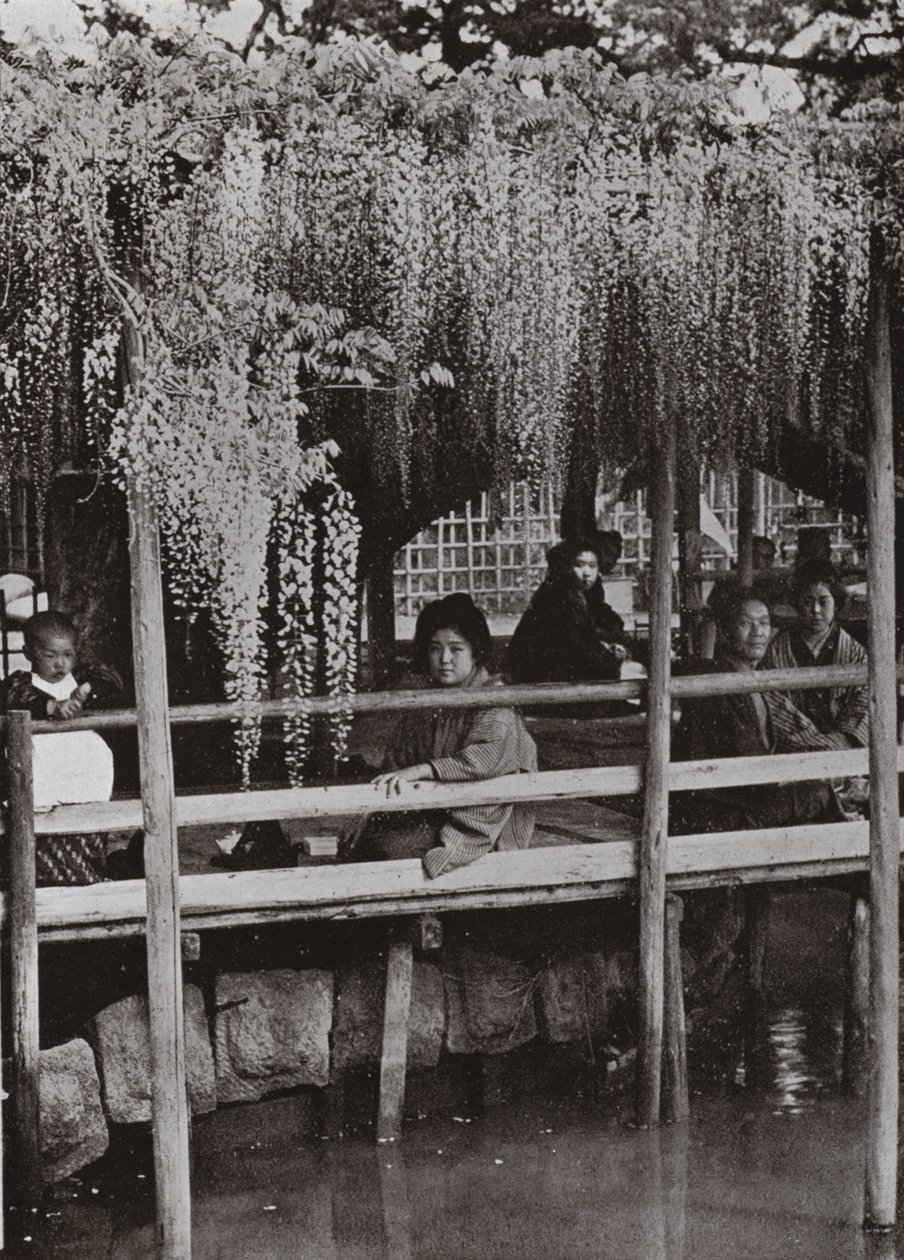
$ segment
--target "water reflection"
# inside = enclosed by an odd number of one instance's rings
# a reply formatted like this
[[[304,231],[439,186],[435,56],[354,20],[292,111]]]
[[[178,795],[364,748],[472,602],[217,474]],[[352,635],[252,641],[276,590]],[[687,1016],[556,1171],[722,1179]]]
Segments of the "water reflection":
[[[775,1114],[799,1115],[804,1108],[813,1106],[820,1094],[839,1087],[843,1069],[843,1022],[839,1015],[820,1010],[787,1006],[774,1011],[762,1030],[756,1043],[747,1049],[745,1061],[740,1064],[735,1075],[736,1084],[774,1092]]]
[[[193,1199],[195,1260],[452,1260],[711,1260],[845,1257],[851,1260],[892,1260],[901,1253],[894,1237],[862,1235],[862,1104],[825,1093],[816,1107],[775,1107],[777,1094],[729,1090],[696,1098],[691,1123],[645,1132],[579,1104],[509,1107],[465,1127],[448,1118],[411,1125],[402,1146],[375,1148],[368,1139],[257,1147],[198,1162]],[[61,1217],[41,1222],[30,1246],[9,1253],[59,1260],[153,1260],[153,1229],[112,1199],[100,1204],[61,1206]],[[789,1077],[807,1076],[797,1066]]]
[[[614,1098],[599,1102],[536,1098],[494,1109],[466,1124],[450,1114],[406,1123],[403,1143],[376,1147],[368,1137],[331,1142],[275,1141],[265,1132],[240,1131],[245,1145],[197,1158],[193,1190],[193,1260],[542,1260],[825,1260],[896,1260],[904,1254],[900,1236],[862,1234],[864,1105],[841,1095],[841,996],[816,983],[787,995],[766,1014],[764,1035],[738,1077],[744,1088],[717,1085],[725,1076],[691,1064],[694,1093],[690,1122],[647,1132],[630,1126],[630,1094],[621,1113]],[[150,1199],[137,1200],[122,1188],[101,1188],[93,1203],[59,1201],[55,1213],[35,1222],[30,1243],[8,1253],[53,1260],[151,1260],[155,1255]],[[257,1112],[247,1109],[249,1131]]]

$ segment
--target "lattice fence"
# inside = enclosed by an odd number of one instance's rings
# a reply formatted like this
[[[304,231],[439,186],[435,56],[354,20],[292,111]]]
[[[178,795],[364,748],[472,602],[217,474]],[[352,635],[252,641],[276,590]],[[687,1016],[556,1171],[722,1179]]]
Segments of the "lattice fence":
[[[519,614],[546,572],[545,550],[558,540],[559,496],[549,485],[536,492],[518,482],[497,495],[484,494],[460,512],[448,514],[420,533],[396,557],[394,569],[397,613],[402,616],[415,616],[426,601],[457,591],[468,591],[487,612]],[[862,530],[857,519],[829,508],[773,479],[760,476],[757,491],[757,532],[774,539],[778,564],[789,565],[794,561],[797,529],[802,525],[828,530],[834,560],[855,566],[863,562]],[[631,578],[637,583],[649,563],[651,524],[646,512],[645,493],[638,491],[630,500],[606,506],[600,517],[606,528],[617,529],[623,536],[623,556],[613,576]],[[737,530],[737,478],[710,473],[702,487],[709,506],[735,545]],[[715,546],[704,547],[704,565],[715,570],[730,568],[731,558]]]

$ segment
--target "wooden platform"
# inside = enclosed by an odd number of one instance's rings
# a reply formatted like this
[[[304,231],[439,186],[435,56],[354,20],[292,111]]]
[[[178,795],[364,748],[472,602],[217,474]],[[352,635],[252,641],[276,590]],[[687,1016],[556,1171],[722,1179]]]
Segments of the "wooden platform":
[[[579,842],[595,843],[634,840],[640,836],[640,821],[635,818],[600,803],[582,800],[538,801],[536,828],[531,848],[573,844]]]

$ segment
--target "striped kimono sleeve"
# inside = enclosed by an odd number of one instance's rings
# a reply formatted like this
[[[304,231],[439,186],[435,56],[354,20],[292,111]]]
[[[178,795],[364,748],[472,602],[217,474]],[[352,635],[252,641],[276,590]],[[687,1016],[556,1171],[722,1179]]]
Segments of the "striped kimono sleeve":
[[[428,875],[433,878],[445,872],[470,863],[497,847],[522,848],[529,845],[533,830],[534,810],[532,806],[501,804],[468,806],[447,810],[439,832],[439,844],[424,855],[423,864]],[[450,782],[478,781],[536,768],[534,745],[513,710],[494,709],[477,712],[462,750],[453,755],[431,759],[430,764],[437,781]]]
[[[772,731],[776,752],[816,750],[846,750],[852,746],[842,731],[823,733],[810,718],[795,707],[784,692],[763,693],[772,726]]]

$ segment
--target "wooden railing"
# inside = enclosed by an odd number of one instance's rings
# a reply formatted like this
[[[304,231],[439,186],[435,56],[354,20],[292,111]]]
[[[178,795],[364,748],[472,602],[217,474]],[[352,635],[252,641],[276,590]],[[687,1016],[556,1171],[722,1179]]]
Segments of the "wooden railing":
[[[635,840],[493,854],[430,882],[416,861],[180,877],[175,932],[264,922],[366,917],[604,898],[637,891],[639,844]],[[30,796],[31,733],[44,730],[105,729],[135,725],[134,711],[89,715],[68,723],[32,723],[27,714],[12,714],[6,721],[11,770],[9,830],[12,874],[10,895],[2,903],[2,923],[11,940],[16,1134],[21,1168],[38,1177],[38,943],[142,935],[147,911],[145,880],[82,887],[34,888],[35,835],[132,830],[142,826],[142,802],[130,800],[61,807],[35,817]],[[178,826],[274,819],[358,816],[371,812],[636,794],[645,786],[642,765],[537,772],[472,783],[416,783],[389,799],[371,784],[187,795],[176,801]],[[849,823],[677,837],[668,842],[665,879],[672,890],[789,879],[866,870],[869,865],[869,824]],[[381,693],[347,698],[265,703],[257,707],[264,719],[300,709],[313,715],[344,711],[498,707],[516,704],[545,705],[643,697],[642,682]],[[671,763],[666,788],[675,792],[868,774],[867,750],[850,750]],[[774,690],[865,684],[866,666],[674,678],[670,692],[674,699]],[[232,720],[243,711],[233,704],[171,709],[170,722],[177,724]],[[904,750],[898,749],[898,770],[904,770]]]

